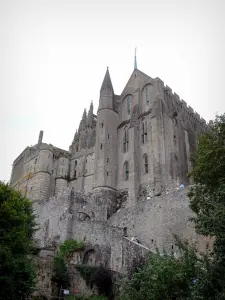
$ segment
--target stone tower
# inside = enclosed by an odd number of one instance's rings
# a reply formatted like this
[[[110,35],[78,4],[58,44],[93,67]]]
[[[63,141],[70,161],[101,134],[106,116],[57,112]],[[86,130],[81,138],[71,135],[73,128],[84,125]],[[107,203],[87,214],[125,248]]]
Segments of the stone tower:
[[[108,68],[107,69],[100,91],[100,95],[99,104],[97,115],[96,137],[95,154],[94,183],[94,187],[93,192],[97,192],[101,190],[102,195],[107,195],[107,199],[111,199],[107,205],[107,218],[111,215],[111,211],[116,203],[116,196],[117,174],[117,128],[119,124],[119,120],[118,113],[115,109],[115,97],[113,88]]]

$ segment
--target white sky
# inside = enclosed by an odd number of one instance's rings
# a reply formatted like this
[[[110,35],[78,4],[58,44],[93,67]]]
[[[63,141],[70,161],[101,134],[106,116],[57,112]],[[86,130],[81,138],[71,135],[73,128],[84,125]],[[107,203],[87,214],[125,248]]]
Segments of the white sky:
[[[92,99],[96,113],[99,97],[99,91],[107,66],[109,67],[115,93],[120,94],[133,70],[134,49],[137,45],[138,68],[152,77],[159,77],[206,120],[214,118],[215,114],[225,112],[224,86],[225,76],[225,0],[220,0],[163,0],[96,0],[0,0],[0,121],[0,180],[9,180],[13,161],[27,146],[36,144],[40,130],[44,130],[44,141],[67,150],[70,145],[75,131],[79,124],[84,108],[88,108]]]

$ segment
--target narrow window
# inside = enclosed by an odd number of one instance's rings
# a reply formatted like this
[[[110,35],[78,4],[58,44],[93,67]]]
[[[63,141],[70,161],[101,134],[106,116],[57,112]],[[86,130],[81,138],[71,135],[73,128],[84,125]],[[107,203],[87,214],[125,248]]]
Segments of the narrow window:
[[[124,135],[123,148],[125,154],[126,151],[126,128],[124,131]]]
[[[102,149],[102,144],[101,142],[100,148]]]
[[[107,164],[109,162],[109,158],[107,158]]]
[[[146,104],[148,105],[150,102],[148,89],[148,85],[145,90],[146,96]]]
[[[129,144],[129,132],[127,128],[126,139],[126,149],[128,152]]]
[[[87,174],[87,169],[85,171]]]
[[[129,132],[127,128],[125,128],[124,133],[123,147],[124,153],[128,151],[129,145]]]
[[[75,160],[75,166],[77,166],[77,160]]]
[[[108,135],[108,140],[110,137],[108,133]]]
[[[143,145],[145,143],[147,143],[147,121],[143,121],[142,124],[142,141]]]
[[[144,145],[144,123],[142,121],[142,142]]]
[[[32,191],[32,187],[31,185],[30,191]]]
[[[37,157],[35,160],[35,165],[37,162]]]
[[[76,169],[74,173],[74,177],[76,180]]]
[[[146,153],[144,156],[144,166],[145,174],[148,173],[148,157]]]
[[[128,162],[125,162],[125,180],[128,180],[129,178],[129,167]]]
[[[130,114],[130,96],[128,96],[127,99],[127,112],[129,116]]]
[[[103,129],[104,124],[102,121],[101,126]]]
[[[108,170],[107,172],[107,177],[108,175]]]

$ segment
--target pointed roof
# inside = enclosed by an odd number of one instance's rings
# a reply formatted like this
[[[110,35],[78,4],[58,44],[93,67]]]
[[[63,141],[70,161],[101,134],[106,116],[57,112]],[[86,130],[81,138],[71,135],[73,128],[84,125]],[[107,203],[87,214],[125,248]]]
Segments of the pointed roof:
[[[105,89],[109,89],[109,90],[113,91],[113,88],[109,72],[108,67],[107,68],[106,72],[101,88],[101,90]]]
[[[82,120],[82,121],[86,122],[87,116],[86,108],[85,108],[83,113]]]
[[[93,115],[93,102],[92,100],[90,106],[88,114],[88,116],[91,112]]]
[[[152,78],[143,72],[138,69],[134,69],[130,77],[121,94],[122,95],[124,95],[128,93],[132,93],[131,94],[136,90],[138,84],[139,85],[141,81],[142,83],[142,85],[152,80]]]

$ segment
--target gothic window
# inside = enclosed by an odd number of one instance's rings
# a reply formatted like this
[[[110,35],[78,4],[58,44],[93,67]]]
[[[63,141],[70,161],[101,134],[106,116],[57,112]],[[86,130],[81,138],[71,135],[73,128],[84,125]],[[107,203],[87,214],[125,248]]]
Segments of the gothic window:
[[[128,151],[129,143],[129,132],[127,128],[125,128],[124,131],[123,143],[123,147],[124,153]]]
[[[128,96],[127,99],[127,112],[129,116],[130,114],[130,96]]]
[[[145,174],[148,173],[148,157],[146,153],[144,156],[144,170]]]
[[[147,121],[142,121],[142,142],[143,144],[147,143]]]
[[[128,180],[129,178],[129,165],[127,161],[126,161],[124,165],[125,176],[125,180]]]
[[[150,102],[149,95],[148,87],[147,85],[145,89],[146,102],[147,106]]]

